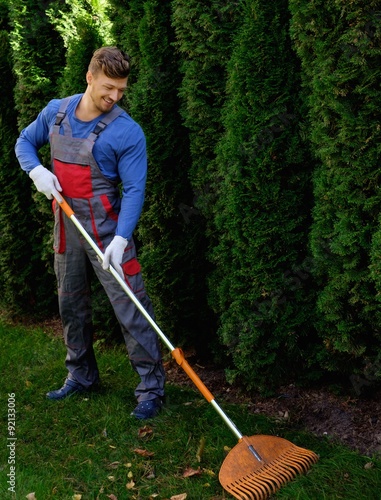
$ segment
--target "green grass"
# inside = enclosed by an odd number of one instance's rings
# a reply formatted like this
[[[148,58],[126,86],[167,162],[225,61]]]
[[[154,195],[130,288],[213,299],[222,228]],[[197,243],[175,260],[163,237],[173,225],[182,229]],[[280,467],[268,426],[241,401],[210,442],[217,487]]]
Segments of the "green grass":
[[[62,341],[42,329],[10,326],[0,321],[0,393],[1,397],[0,426],[0,499],[22,499],[33,491],[37,500],[71,500],[78,494],[84,500],[108,500],[113,493],[118,500],[131,499],[167,499],[186,492],[188,500],[230,499],[218,482],[218,473],[224,458],[224,446],[233,447],[238,441],[216,412],[197,391],[167,385],[167,405],[159,417],[146,423],[138,422],[129,415],[135,404],[133,392],[138,379],[131,368],[124,348],[95,346],[102,379],[102,387],[99,392],[70,398],[64,401],[52,402],[45,398],[46,391],[60,386],[66,375],[64,364],[65,350]],[[227,405],[218,401],[244,435],[264,434],[279,435],[303,447],[313,450],[320,455],[320,460],[310,471],[284,486],[273,498],[293,500],[381,499],[381,460],[364,457],[326,439],[318,438],[261,416],[248,413],[243,405]],[[10,471],[7,420],[8,393],[15,393],[16,407],[16,496],[8,491],[7,475]],[[202,470],[200,475],[184,478],[183,473],[189,467]],[[153,431],[142,438],[139,431],[145,424]],[[201,440],[205,440],[205,447],[199,463],[197,455]],[[143,449],[153,454],[150,458],[136,453],[135,449]],[[125,487],[134,483],[133,489]]]

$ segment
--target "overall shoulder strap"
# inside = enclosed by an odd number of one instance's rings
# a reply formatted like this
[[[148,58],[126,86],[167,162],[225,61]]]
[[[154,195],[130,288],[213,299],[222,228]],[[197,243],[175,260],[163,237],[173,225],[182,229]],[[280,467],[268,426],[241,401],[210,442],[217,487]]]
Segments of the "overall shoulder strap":
[[[88,139],[94,142],[96,141],[99,135],[106,127],[108,125],[112,122],[119,116],[123,113],[123,109],[118,106],[115,106],[114,108],[97,123],[94,129],[89,135]]]
[[[71,97],[67,97],[63,99],[62,98],[59,109],[57,113],[55,123],[53,127],[53,133],[59,134],[59,132],[61,125],[63,126],[65,135],[71,135],[71,128],[68,119],[65,120],[66,116],[66,111],[69,103],[71,99]]]

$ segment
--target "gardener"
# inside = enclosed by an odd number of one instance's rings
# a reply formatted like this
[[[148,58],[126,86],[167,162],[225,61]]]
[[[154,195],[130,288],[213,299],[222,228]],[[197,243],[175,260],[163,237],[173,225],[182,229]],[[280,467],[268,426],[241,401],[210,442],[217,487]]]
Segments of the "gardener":
[[[116,47],[102,47],[94,52],[86,74],[87,87],[84,93],[50,101],[33,122],[22,131],[17,141],[15,150],[22,169],[27,172],[38,190],[51,199],[60,192],[71,206],[79,220],[104,253],[104,261],[100,263],[94,251],[54,200],[53,207],[55,215],[54,242],[55,255],[54,264],[58,285],[58,300],[67,351],[66,362],[68,374],[62,388],[46,393],[49,399],[56,400],[95,388],[100,380],[94,352],[88,263],[90,262],[112,305],[122,330],[131,364],[141,378],[135,392],[138,404],[131,414],[140,420],[156,416],[162,407],[165,377],[157,335],[108,270],[110,263],[126,281],[149,314],[153,317],[152,304],[145,291],[132,234],[140,216],[143,204],[147,167],[146,143],[142,128],[116,104],[125,92],[130,68],[129,57]],[[52,171],[42,166],[38,154],[39,149],[50,141],[52,164]]]

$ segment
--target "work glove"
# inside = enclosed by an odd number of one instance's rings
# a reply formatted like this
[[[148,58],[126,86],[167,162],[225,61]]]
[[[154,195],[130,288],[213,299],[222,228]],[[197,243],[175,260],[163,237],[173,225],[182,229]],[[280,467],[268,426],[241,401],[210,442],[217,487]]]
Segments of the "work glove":
[[[30,171],[29,176],[33,181],[38,191],[44,194],[49,199],[53,199],[54,195],[57,191],[62,191],[62,188],[59,182],[57,177],[49,170],[41,165],[39,165]]]
[[[102,266],[104,270],[107,270],[111,264],[119,274],[122,277],[124,277],[123,271],[121,265],[124,251],[128,243],[127,239],[120,236],[116,235],[107,247],[104,256]]]

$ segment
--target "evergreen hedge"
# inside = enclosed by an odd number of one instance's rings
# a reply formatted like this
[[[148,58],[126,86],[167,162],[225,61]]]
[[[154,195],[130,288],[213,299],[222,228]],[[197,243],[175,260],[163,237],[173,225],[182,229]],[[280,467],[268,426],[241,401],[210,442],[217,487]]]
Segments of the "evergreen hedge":
[[[310,326],[313,304],[307,244],[307,234],[310,221],[312,165],[307,144],[301,132],[304,121],[303,104],[300,98],[300,72],[299,63],[291,47],[287,1],[279,0],[269,3],[263,0],[252,0],[244,3],[241,14],[242,24],[235,39],[231,59],[229,63],[228,98],[223,115],[225,133],[219,143],[217,161],[220,184],[215,213],[219,242],[212,254],[216,269],[211,278],[210,288],[216,291],[214,306],[221,318],[220,335],[223,343],[231,354],[234,365],[230,373],[232,379],[239,378],[250,388],[266,392],[278,384],[303,374],[310,375],[307,370],[316,348]]]
[[[302,62],[305,86],[308,90],[308,97],[311,142],[316,156],[320,161],[314,173],[314,201],[311,246],[314,262],[314,276],[318,285],[316,326],[326,349],[322,364],[327,369],[349,374],[357,370],[364,374],[376,362],[380,371],[379,355],[380,335],[380,257],[379,235],[381,198],[379,186],[380,180],[381,129],[379,124],[381,67],[381,13],[377,1],[329,2],[290,0],[292,15],[292,34],[298,54]]]

